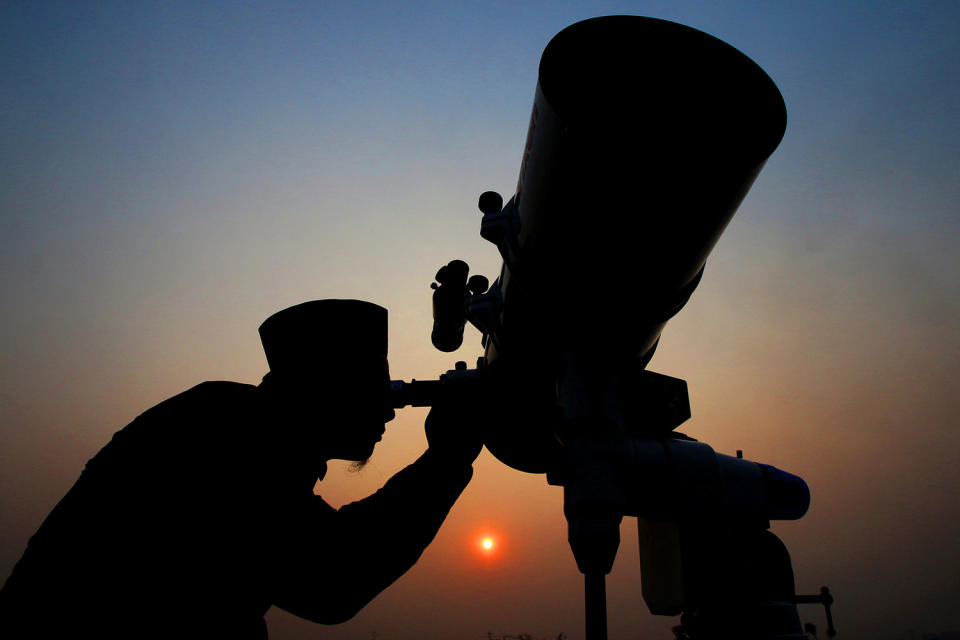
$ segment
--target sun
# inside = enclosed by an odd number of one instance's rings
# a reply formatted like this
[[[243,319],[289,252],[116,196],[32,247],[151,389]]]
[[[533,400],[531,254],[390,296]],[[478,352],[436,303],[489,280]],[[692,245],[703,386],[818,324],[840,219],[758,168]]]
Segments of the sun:
[[[478,543],[479,551],[485,555],[491,555],[495,552],[497,545],[496,539],[491,535],[484,535],[478,539]]]

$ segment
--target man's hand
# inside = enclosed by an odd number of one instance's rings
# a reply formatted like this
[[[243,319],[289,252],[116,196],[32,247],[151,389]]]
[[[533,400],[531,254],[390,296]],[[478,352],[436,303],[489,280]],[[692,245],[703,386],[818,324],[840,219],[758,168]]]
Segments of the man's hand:
[[[482,428],[483,424],[482,411],[478,411],[476,407],[467,403],[447,402],[433,406],[425,422],[425,430],[430,452],[439,459],[452,466],[459,465],[467,466],[472,464],[479,454],[483,446]]]

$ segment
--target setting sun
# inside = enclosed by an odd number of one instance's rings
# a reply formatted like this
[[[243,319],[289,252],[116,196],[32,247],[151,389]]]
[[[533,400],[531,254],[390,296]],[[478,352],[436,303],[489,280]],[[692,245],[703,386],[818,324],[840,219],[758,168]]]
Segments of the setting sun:
[[[496,540],[492,536],[488,535],[484,535],[479,539],[478,544],[480,552],[488,555],[493,553],[496,547]]]

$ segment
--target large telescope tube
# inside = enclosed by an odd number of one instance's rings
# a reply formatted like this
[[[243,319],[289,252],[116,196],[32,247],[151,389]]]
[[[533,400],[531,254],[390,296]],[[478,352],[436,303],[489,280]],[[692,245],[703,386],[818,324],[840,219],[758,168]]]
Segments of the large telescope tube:
[[[544,471],[540,457],[551,419],[542,413],[555,404],[556,373],[565,352],[614,367],[649,360],[667,320],[683,306],[700,280],[707,257],[764,164],[783,136],[786,120],[784,101],[774,83],[754,61],[717,38],[673,22],[634,16],[611,16],[586,20],[564,29],[549,42],[542,56],[529,129],[512,206],[520,221],[515,250],[505,262],[497,284],[503,299],[497,329],[487,342],[485,362],[504,373],[505,410],[486,445],[504,463],[528,471]]]

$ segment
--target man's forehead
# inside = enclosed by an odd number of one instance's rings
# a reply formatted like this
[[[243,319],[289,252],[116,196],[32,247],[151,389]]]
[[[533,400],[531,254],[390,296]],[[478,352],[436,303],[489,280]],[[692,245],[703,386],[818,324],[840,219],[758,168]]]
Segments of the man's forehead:
[[[336,381],[341,380],[347,383],[354,383],[366,381],[381,382],[390,374],[386,358],[344,358],[342,359],[332,359],[325,362],[322,371],[318,370],[314,372],[306,373],[301,379],[308,380],[312,379],[318,382],[336,383]]]

